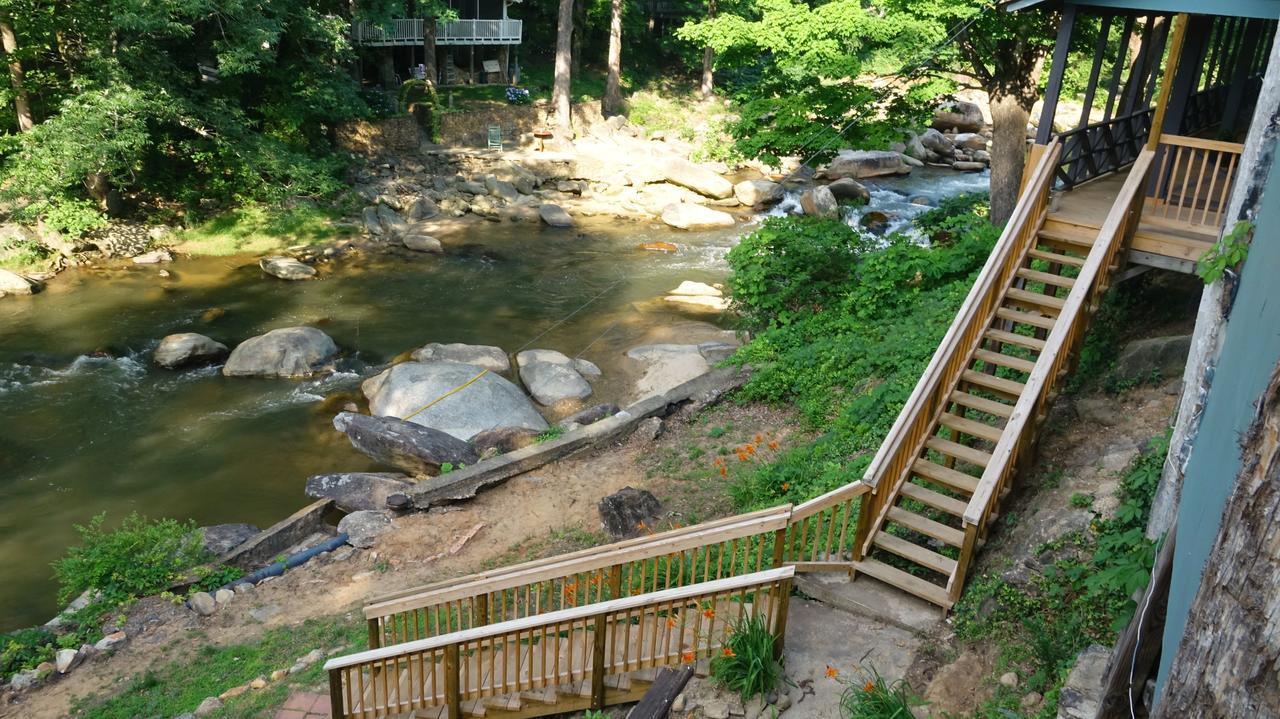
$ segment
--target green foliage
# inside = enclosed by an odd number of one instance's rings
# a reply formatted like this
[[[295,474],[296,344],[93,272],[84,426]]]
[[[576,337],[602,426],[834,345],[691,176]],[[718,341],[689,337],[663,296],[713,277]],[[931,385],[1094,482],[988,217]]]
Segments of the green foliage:
[[[1227,270],[1238,268],[1247,257],[1253,232],[1253,224],[1244,220],[1235,224],[1230,232],[1224,234],[1202,255],[1197,264],[1197,273],[1206,284],[1211,284],[1223,276]]]
[[[193,572],[197,580],[191,585],[191,592],[211,592],[245,576],[245,572],[237,567],[226,565],[204,565],[194,568]]]
[[[736,692],[745,700],[755,695],[769,692],[776,686],[781,672],[773,654],[776,640],[763,617],[744,617],[732,622],[721,653],[711,660],[711,674],[729,690]]]
[[[75,526],[80,538],[80,545],[69,549],[66,556],[54,563],[54,573],[60,584],[59,600],[65,602],[85,591],[93,589],[101,592],[106,602],[117,603],[157,592],[180,580],[186,572],[201,563],[206,557],[200,532],[193,522],[181,523],[171,519],[151,521],[135,513],[128,516],[117,529],[110,531],[102,529],[106,513],[94,516],[87,526]]]
[[[544,443],[559,438],[565,434],[565,428],[558,425],[550,427],[539,434],[533,439],[537,443]]]
[[[841,696],[840,705],[842,719],[907,719],[914,717],[913,708],[926,704],[915,695],[905,681],[887,682],[875,669],[863,672],[866,678],[862,683],[848,682]]]
[[[0,634],[0,677],[6,679],[16,672],[33,669],[41,663],[47,661],[52,661],[57,649],[57,637],[51,632],[37,628],[21,630],[5,634]]]

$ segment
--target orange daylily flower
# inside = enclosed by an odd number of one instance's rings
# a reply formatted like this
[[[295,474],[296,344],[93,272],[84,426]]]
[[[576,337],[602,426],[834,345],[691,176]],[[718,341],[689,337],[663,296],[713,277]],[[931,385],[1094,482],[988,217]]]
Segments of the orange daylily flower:
[[[779,444],[776,440],[774,441],[769,442],[768,447],[773,450],[774,450],[778,449],[779,445]]]
[[[714,609],[710,608],[706,608],[703,612],[704,618],[711,619],[715,617],[715,613]]]
[[[722,477],[727,477],[727,468],[723,466],[721,466],[719,472]]]
[[[790,487],[790,483],[788,482],[784,482],[781,486],[782,489],[785,493],[785,491],[789,491]]]
[[[677,620],[675,616],[668,616],[666,623],[668,628],[675,628],[678,624]]]
[[[693,651],[687,651],[682,653],[681,657],[681,661],[685,663],[691,663],[695,661],[695,656]]]
[[[867,681],[863,688],[864,693],[869,693],[875,690],[876,686],[874,682],[870,681]]]
[[[734,651],[729,647],[722,647],[722,655],[727,658],[735,657]]]
[[[825,674],[827,678],[833,679],[837,678],[839,673],[837,669],[831,665],[827,665],[825,670]]]

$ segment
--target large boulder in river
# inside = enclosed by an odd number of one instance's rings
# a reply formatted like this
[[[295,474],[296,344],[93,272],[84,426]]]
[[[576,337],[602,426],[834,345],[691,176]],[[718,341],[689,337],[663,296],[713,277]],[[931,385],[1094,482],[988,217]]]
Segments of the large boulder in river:
[[[280,279],[293,281],[310,279],[316,275],[317,271],[312,267],[290,257],[281,256],[265,257],[259,261],[259,265],[265,273]]]
[[[955,155],[955,144],[938,130],[930,128],[919,136],[919,140],[924,147],[940,157],[949,158]]]
[[[581,400],[590,396],[593,391],[589,383],[571,366],[547,362],[530,362],[521,364],[519,373],[522,381],[535,399],[544,406],[552,406],[567,400]]]
[[[0,297],[6,294],[25,295],[29,295],[34,293],[38,286],[34,283],[22,276],[7,270],[0,269]]]
[[[242,342],[231,353],[221,372],[227,377],[303,377],[332,370],[331,361],[339,351],[331,338],[320,330],[310,327],[279,328]]]
[[[437,239],[428,235],[409,234],[402,237],[402,242],[406,248],[418,252],[437,254],[443,253],[443,247],[441,242]]]
[[[439,430],[462,440],[469,440],[482,431],[502,426],[518,426],[543,432],[548,425],[531,402],[516,385],[492,371],[479,376],[477,366],[454,362],[432,361],[400,363],[364,382],[362,388],[369,401],[370,412],[377,416],[407,417],[410,422]]]
[[[430,197],[424,196],[419,196],[412,201],[407,210],[408,219],[413,221],[429,219],[439,214],[439,209],[436,203]]]
[[[546,349],[531,349],[522,351],[516,356],[517,365],[521,367],[534,362],[546,362],[570,367],[582,375],[588,377],[597,377],[601,375],[601,370],[592,362],[579,358],[571,358],[558,351]]]
[[[169,335],[163,338],[153,353],[153,360],[157,365],[169,369],[173,369],[192,364],[217,361],[228,355],[228,348],[224,345],[198,333],[178,333]]]
[[[800,198],[800,203],[805,215],[833,219],[839,218],[839,207],[835,197],[829,188],[820,185],[804,192]]]
[[[666,181],[686,188],[705,196],[715,199],[724,199],[734,195],[734,184],[709,169],[678,157],[667,157],[658,162],[658,170]]]
[[[316,475],[309,478],[305,486],[305,492],[310,497],[318,499],[333,499],[337,507],[347,512],[366,510],[382,510],[387,508],[387,498],[394,494],[403,493],[414,484],[404,473],[351,472],[347,473]]]
[[[442,464],[472,464],[479,459],[469,443],[463,440],[438,430],[393,417],[378,417],[342,411],[333,419],[334,427],[346,434],[354,447],[378,462],[417,475],[438,473]]]
[[[850,178],[841,178],[830,183],[827,188],[839,203],[867,204],[870,200],[870,192],[866,186]]]
[[[889,151],[842,150],[829,162],[824,171],[825,177],[832,180],[846,177],[857,179],[879,176],[910,173],[910,168],[903,161],[900,153]]]
[[[932,126],[939,130],[954,130],[958,132],[977,132],[982,131],[985,121],[981,108],[977,104],[959,100],[942,103],[935,111]]]
[[[734,185],[734,195],[739,202],[746,206],[756,208],[764,208],[780,202],[785,197],[781,184],[766,180],[744,180]]]
[[[506,372],[511,368],[507,353],[499,347],[458,343],[430,343],[412,352],[411,357],[416,362],[445,361],[472,365],[495,372]]]
[[[695,204],[682,202],[666,206],[661,215],[662,221],[668,225],[679,229],[690,230],[700,230],[732,227],[736,224],[733,216],[721,211]]]
[[[571,216],[562,208],[558,205],[549,203],[545,203],[539,206],[538,211],[539,216],[544,223],[553,228],[568,228],[573,226],[574,222]]]

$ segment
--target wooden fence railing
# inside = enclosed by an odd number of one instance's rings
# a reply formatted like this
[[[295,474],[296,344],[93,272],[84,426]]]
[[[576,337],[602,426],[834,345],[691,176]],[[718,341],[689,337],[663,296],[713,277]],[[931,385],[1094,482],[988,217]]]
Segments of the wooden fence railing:
[[[1074,186],[1108,173],[1118,171],[1134,161],[1146,142],[1150,131],[1154,110],[1150,108],[1112,119],[1107,122],[1089,125],[1062,133],[1058,136],[1063,146],[1056,176],[1064,189],[1070,189]]]
[[[780,568],[550,612],[357,653],[326,662],[334,719],[388,717],[434,707],[446,707],[448,718],[461,718],[463,703],[551,687],[588,686],[593,709],[605,705],[608,678],[645,668],[690,663],[715,656],[734,623],[748,617],[761,619],[777,640],[774,652],[780,652],[794,567]]]
[[[368,624],[370,649],[599,602],[755,572],[782,564],[783,536],[793,515],[790,504],[769,509],[651,535],[442,582],[377,598],[363,609]]]
[[[853,560],[861,560],[866,553],[872,529],[879,524],[879,518],[890,509],[898,486],[906,479],[912,465],[919,456],[939,415],[945,410],[953,390],[1000,304],[1026,253],[1033,246],[1046,209],[1061,147],[1056,139],[1046,146],[1036,146],[1023,195],[974,285],[904,407],[861,480],[871,488],[862,498]]]
[[[458,19],[460,20],[438,22],[436,28],[436,44],[441,45],[474,44],[520,44],[522,37],[522,21],[517,19]],[[351,25],[351,36],[354,44],[377,46],[416,46],[424,43],[424,20],[416,18],[400,18],[383,25],[360,22]]]
[[[858,480],[802,504],[794,509],[782,543],[781,561],[796,567],[797,571],[848,571],[856,533],[857,513],[856,500],[871,491],[872,487]]]
[[[1222,226],[1243,145],[1184,136],[1162,135],[1159,142],[1160,150],[1154,161],[1152,190],[1143,213],[1143,221],[1148,224],[1216,237]]]
[[[1138,157],[1102,226],[1051,330],[1009,418],[965,511],[963,519],[965,534],[959,565],[963,568],[972,555],[998,500],[1004,493],[1020,461],[1029,458],[1037,428],[1047,409],[1056,380],[1070,370],[1069,364],[1077,355],[1091,316],[1096,310],[1125,247],[1141,219],[1146,190],[1155,152],[1145,149]],[[951,578],[948,591],[953,600],[959,598],[964,579],[963,570]]]

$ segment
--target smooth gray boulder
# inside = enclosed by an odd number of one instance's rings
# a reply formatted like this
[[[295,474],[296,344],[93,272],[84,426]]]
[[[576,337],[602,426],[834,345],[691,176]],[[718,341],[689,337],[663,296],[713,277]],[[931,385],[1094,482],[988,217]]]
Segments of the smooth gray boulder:
[[[941,157],[949,158],[955,155],[955,144],[938,130],[930,128],[920,135],[920,142],[929,150]]]
[[[333,499],[338,508],[347,512],[366,510],[381,510],[387,508],[387,498],[394,494],[403,493],[414,484],[406,475],[398,473],[352,472],[317,475],[309,477],[304,488],[307,496],[318,499]]]
[[[526,447],[535,443],[542,432],[521,427],[501,427],[482,432],[473,437],[471,442],[477,453],[483,458],[497,454],[502,454]]]
[[[197,363],[214,362],[227,356],[228,348],[206,336],[196,333],[178,333],[164,337],[153,353],[153,361],[162,368],[173,369]]]
[[[231,353],[222,369],[224,375],[230,377],[304,377],[333,370],[331,360],[338,354],[338,348],[331,338],[320,330],[309,327],[292,327],[277,329],[242,342]]]
[[[425,196],[419,196],[410,204],[406,212],[407,216],[409,220],[422,220],[432,218],[439,214],[439,209],[435,202],[429,197]]]
[[[374,206],[368,206],[362,209],[362,221],[366,231],[371,235],[380,236],[384,232],[378,212],[378,208]]]
[[[975,103],[959,100],[941,103],[935,111],[932,123],[933,128],[940,130],[954,130],[958,132],[980,132],[986,123],[981,108]]]
[[[910,173],[910,168],[903,161],[900,153],[889,151],[842,150],[828,164],[822,173],[831,180],[847,177],[857,179],[887,175]]]
[[[403,235],[407,230],[408,226],[405,220],[393,209],[385,204],[379,204],[376,209],[376,213],[378,221],[384,233],[396,237]]]
[[[318,272],[312,267],[290,257],[280,256],[275,256],[260,259],[259,264],[260,268],[267,274],[283,280],[295,281],[312,279]]]
[[[472,365],[495,372],[507,372],[510,368],[510,362],[507,353],[499,347],[458,343],[430,343],[412,352],[411,357],[416,362],[445,361]]]
[[[335,416],[333,423],[335,428],[346,434],[354,447],[378,462],[415,475],[438,474],[442,465],[474,464],[479,458],[467,442],[442,431],[393,417],[382,417],[343,412]]]
[[[598,377],[602,374],[600,369],[592,362],[578,358],[571,358],[559,351],[544,349],[532,349],[520,352],[516,357],[517,365],[522,366],[535,362],[545,362],[562,365],[569,367],[585,377]]]
[[[372,547],[376,541],[377,537],[389,530],[392,526],[390,514],[384,511],[360,510],[347,515],[339,521],[337,529],[340,534],[344,533],[348,535],[348,543],[355,547],[365,549]]]
[[[806,191],[800,196],[800,203],[805,215],[830,219],[837,219],[839,215],[839,205],[832,191],[825,186],[818,186]]]
[[[657,163],[657,170],[667,182],[684,187],[705,196],[715,199],[724,199],[734,195],[734,187],[731,182],[709,169],[678,157],[665,157]]]
[[[783,199],[784,191],[780,184],[766,180],[744,180],[734,185],[734,195],[739,202],[747,207],[762,208],[775,204]]]
[[[462,440],[469,440],[482,431],[498,427],[517,426],[542,431],[548,426],[533,404],[516,385],[492,371],[477,378],[478,371],[475,365],[441,361],[400,363],[364,382],[361,387],[369,401],[371,413],[378,416],[405,417],[412,414],[410,422],[442,431]]]
[[[1191,345],[1191,335],[1176,335],[1135,340],[1126,345],[1121,352],[1116,362],[1114,373],[1119,379],[1132,381],[1145,380],[1157,375],[1165,379],[1182,376]]]
[[[720,342],[707,342],[699,345],[662,343],[638,346],[627,351],[626,357],[642,364],[643,370],[635,385],[634,398],[639,399],[664,393],[686,382],[711,371],[712,364],[730,354],[735,346]]]
[[[669,205],[663,209],[661,216],[662,221],[666,224],[677,229],[698,230],[733,227],[735,223],[733,216],[727,213],[700,205],[689,203],[681,202]]]
[[[539,216],[544,223],[551,227],[558,228],[568,228],[573,226],[574,222],[571,216],[562,208],[558,205],[549,203],[545,203],[539,206],[538,211]]]
[[[228,523],[201,527],[203,547],[210,553],[216,555],[224,555],[259,534],[261,530],[255,525],[243,523]]]
[[[840,178],[830,183],[827,188],[838,202],[847,202],[857,204],[865,204],[869,202],[871,197],[870,192],[867,187],[851,178]]]
[[[520,363],[520,378],[536,401],[545,406],[551,406],[566,400],[581,400],[591,396],[593,391],[590,385],[582,375],[570,365],[541,361]]]
[[[188,603],[191,609],[201,616],[210,616],[216,612],[217,606],[213,596],[206,592],[197,592],[188,599]]]
[[[646,528],[653,524],[663,511],[662,505],[654,495],[646,490],[639,490],[628,486],[600,500],[598,504],[598,509],[603,527],[614,539],[625,539],[646,533]]]
[[[8,270],[0,269],[0,295],[8,294],[21,295],[29,295],[34,293],[38,286],[34,283],[22,276]]]
[[[510,182],[497,179],[494,175],[485,176],[484,183],[487,192],[490,196],[500,198],[509,201],[513,201],[519,198],[520,194],[517,188]]]
[[[437,254],[443,253],[443,247],[441,242],[436,238],[426,235],[416,235],[410,234],[403,237],[401,241],[406,248],[414,251]]]

